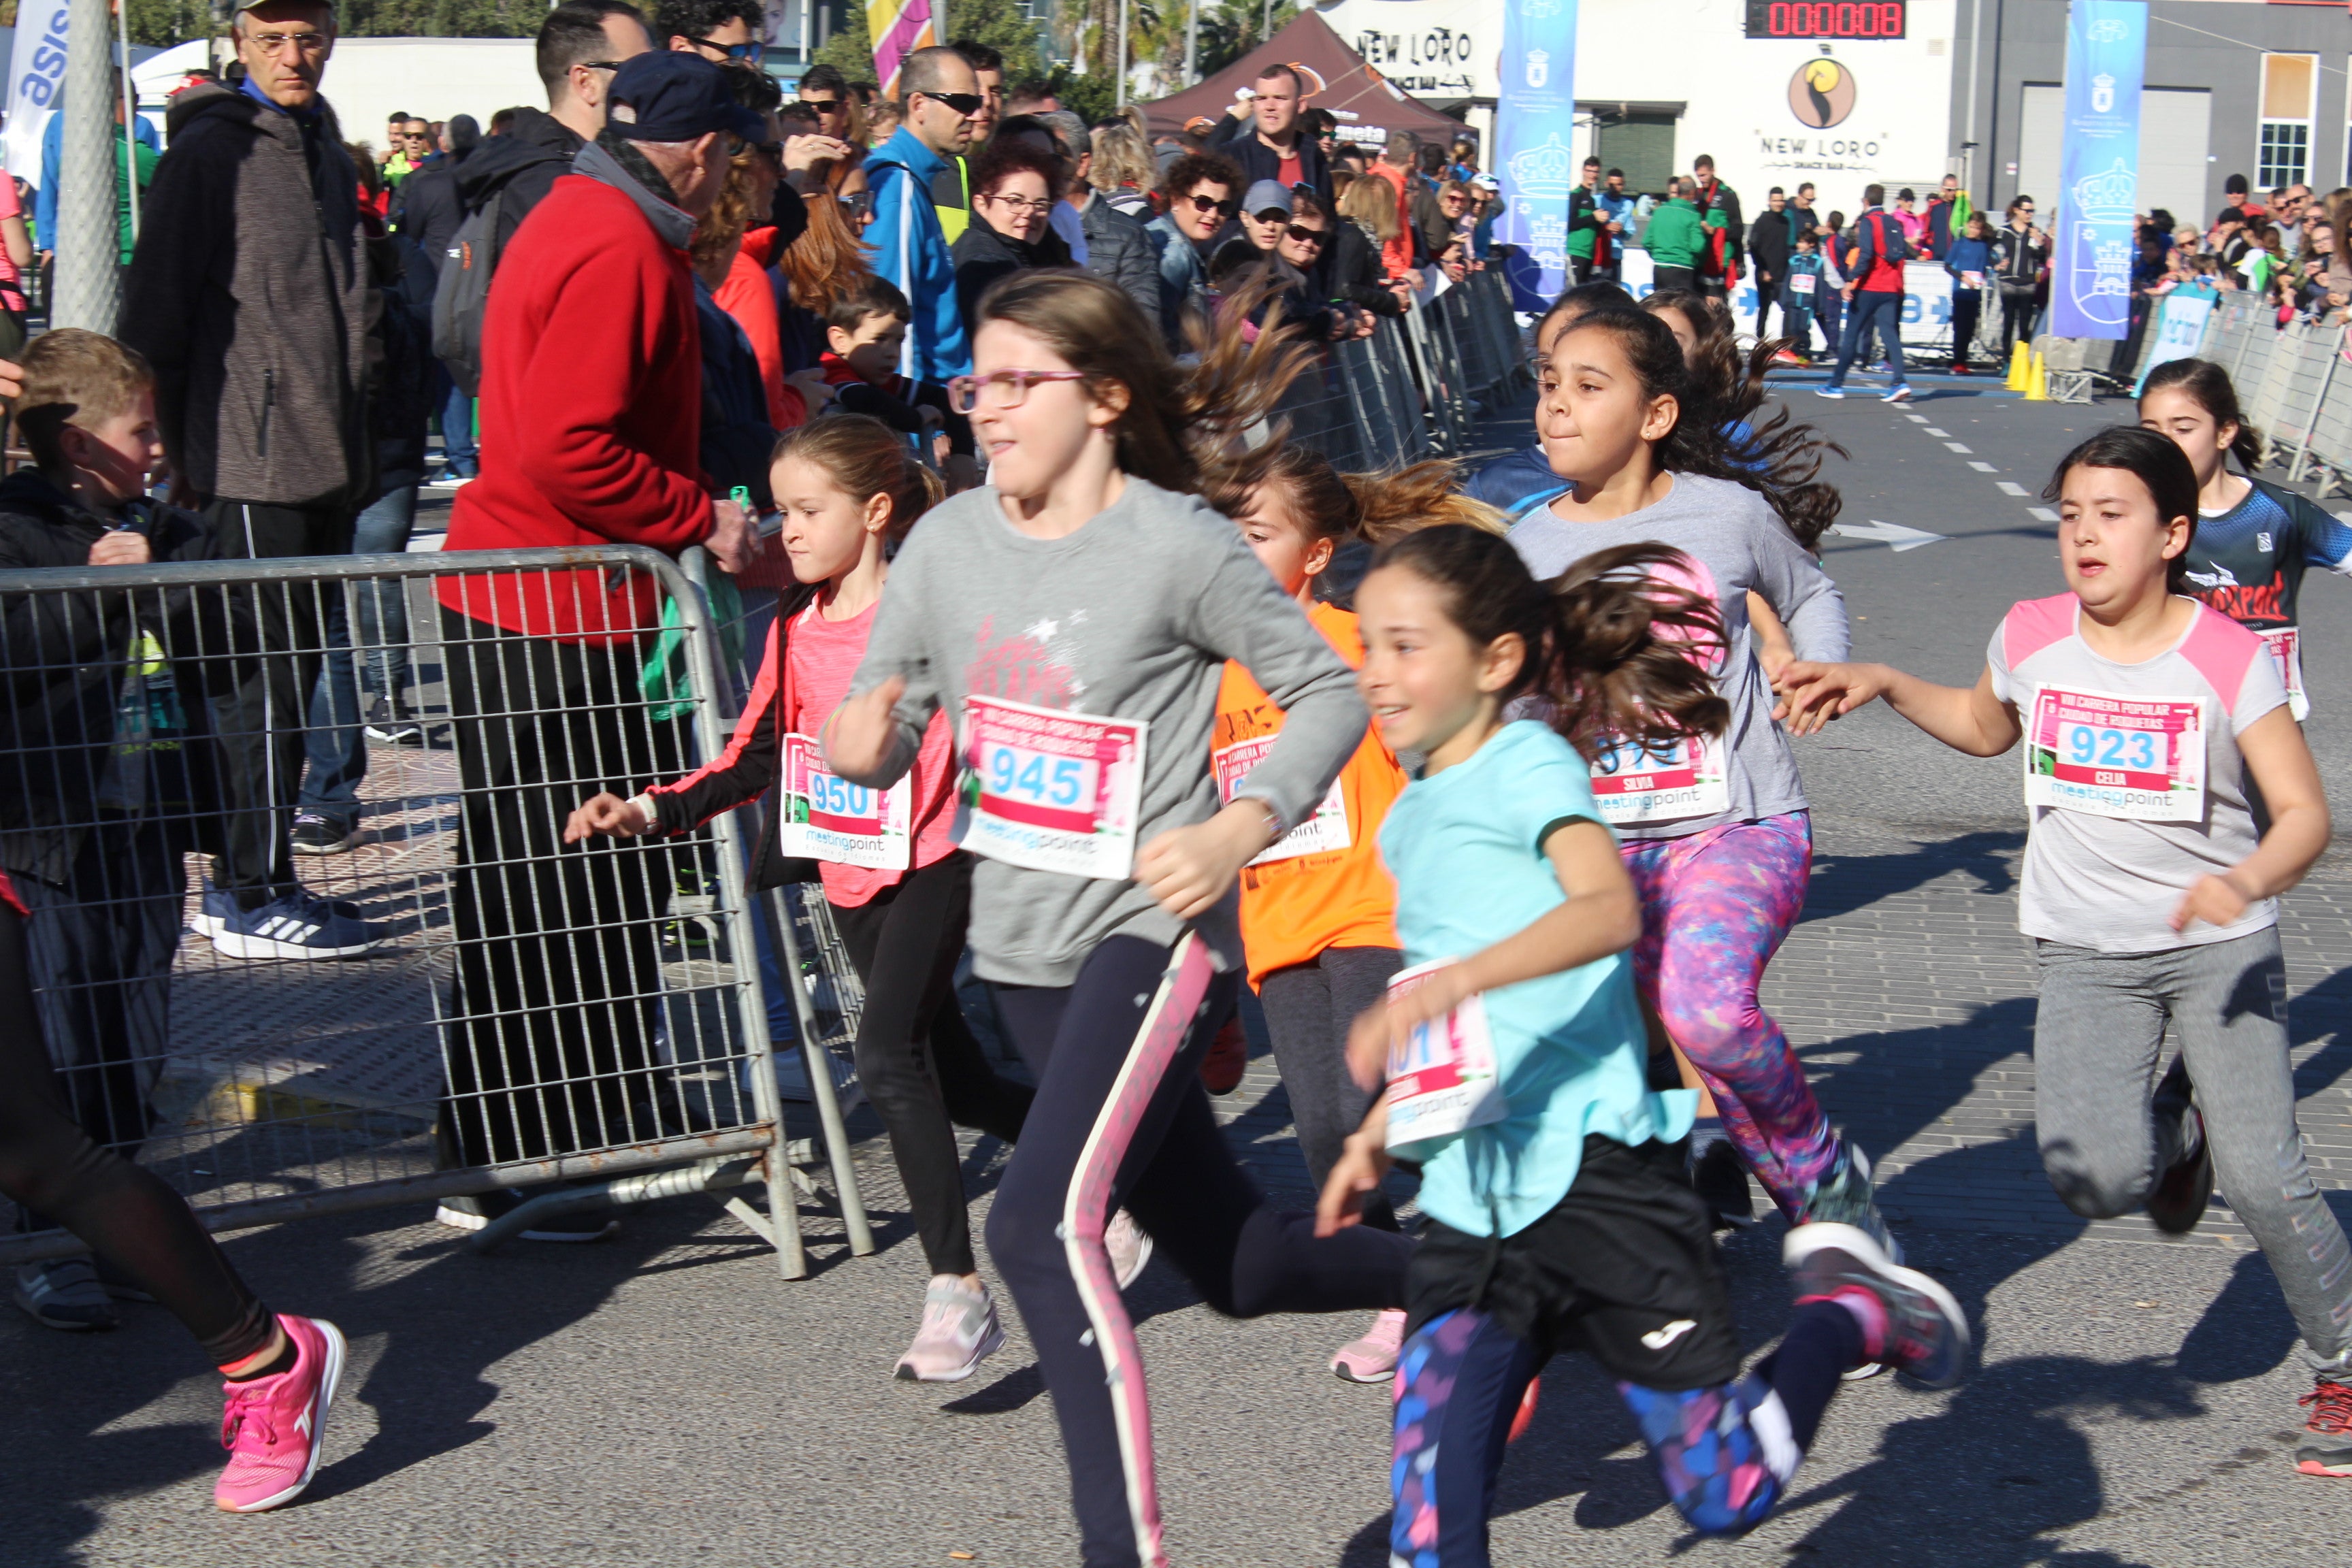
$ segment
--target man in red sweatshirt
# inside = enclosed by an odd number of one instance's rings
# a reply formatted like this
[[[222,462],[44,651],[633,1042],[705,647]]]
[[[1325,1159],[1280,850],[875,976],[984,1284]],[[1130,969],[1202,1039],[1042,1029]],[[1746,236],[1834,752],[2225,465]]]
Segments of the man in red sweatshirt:
[[[659,626],[660,595],[648,573],[597,567],[483,573],[443,580],[440,589],[446,672],[464,795],[452,902],[458,982],[446,1040],[448,1094],[440,1121],[444,1163],[470,1166],[594,1150],[661,1135],[651,1047],[660,988],[656,927],[674,882],[671,852],[627,845],[566,851],[560,827],[579,801],[605,789],[629,795],[680,769],[681,725],[656,718],[640,688],[644,651]],[[730,573],[749,563],[751,520],[730,500],[712,498],[698,460],[701,362],[688,242],[720,191],[738,144],[766,140],[764,121],[737,105],[718,67],[696,53],[656,51],[624,62],[610,86],[608,124],[522,223],[502,257],[483,326],[481,477],[458,492],[446,550],[640,544],[671,555],[698,542]],[[518,1201],[506,1191],[444,1203],[444,1223],[478,1229]],[[545,1240],[593,1239],[610,1228],[601,1215],[552,1221],[524,1235]]]

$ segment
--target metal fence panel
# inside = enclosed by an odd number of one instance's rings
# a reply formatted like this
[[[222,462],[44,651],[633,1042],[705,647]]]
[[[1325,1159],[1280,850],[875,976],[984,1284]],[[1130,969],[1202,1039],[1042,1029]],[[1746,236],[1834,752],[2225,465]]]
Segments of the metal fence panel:
[[[557,1180],[594,1180],[700,1162],[700,1176],[666,1178],[661,1190],[769,1178],[769,1215],[731,1205],[779,1246],[788,1274],[803,1271],[770,1041],[758,990],[742,833],[731,813],[681,838],[562,844],[562,816],[598,790],[629,795],[719,752],[723,680],[703,599],[672,561],[640,548],[160,564],[0,574],[0,858],[35,912],[27,929],[44,1035],[79,1121],[178,1188],[214,1228]],[[0,1242],[0,1260],[72,1252],[79,1243],[51,1232]],[[865,1239],[854,1186],[837,1194],[854,1243]],[[297,791],[324,826],[293,832]],[[612,636],[548,636],[556,627],[621,628]]]

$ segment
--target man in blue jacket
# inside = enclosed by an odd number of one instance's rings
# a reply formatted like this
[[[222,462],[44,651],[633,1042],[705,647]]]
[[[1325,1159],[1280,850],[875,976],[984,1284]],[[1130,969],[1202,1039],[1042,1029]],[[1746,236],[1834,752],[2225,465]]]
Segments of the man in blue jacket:
[[[34,214],[39,248],[38,259],[45,271],[53,258],[57,236],[65,100],[60,94],[43,132],[40,173]],[[133,200],[121,132],[127,110],[119,85],[115,96],[113,136],[121,265],[128,266],[133,243],[131,210]],[[156,129],[146,118],[134,116],[136,184],[142,194],[152,182],[160,153]]]
[[[958,308],[953,260],[931,198],[935,182],[946,181],[946,189],[960,191],[961,174],[955,160],[971,144],[974,121],[986,104],[971,63],[952,47],[927,47],[907,55],[900,74],[902,127],[866,158],[874,220],[863,238],[875,256],[875,271],[904,292],[914,310],[901,353],[900,372],[917,381],[939,384],[971,370],[971,348]]]

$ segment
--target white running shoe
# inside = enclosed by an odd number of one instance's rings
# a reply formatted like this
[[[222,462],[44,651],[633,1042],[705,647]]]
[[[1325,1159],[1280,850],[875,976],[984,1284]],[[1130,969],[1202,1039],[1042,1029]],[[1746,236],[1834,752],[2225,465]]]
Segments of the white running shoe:
[[[1107,1226],[1104,1237],[1119,1289],[1124,1290],[1139,1276],[1153,1253],[1153,1241],[1124,1208],[1114,1214]]]
[[[897,1363],[896,1376],[900,1380],[954,1384],[971,1377],[981,1361],[1002,1346],[1004,1338],[992,1299],[983,1283],[978,1290],[968,1289],[957,1275],[934,1276],[927,1291],[921,1326],[908,1352]]]

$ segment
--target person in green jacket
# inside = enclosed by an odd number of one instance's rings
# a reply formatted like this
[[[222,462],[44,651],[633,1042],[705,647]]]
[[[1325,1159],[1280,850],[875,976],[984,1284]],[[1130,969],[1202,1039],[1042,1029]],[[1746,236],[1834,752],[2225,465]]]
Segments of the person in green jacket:
[[[1669,184],[1669,199],[1656,207],[1643,234],[1643,242],[1654,260],[1655,290],[1693,289],[1696,287],[1696,265],[1708,246],[1707,229],[1723,227],[1725,220],[1721,211],[1711,211],[1703,217],[1692,197],[1691,182],[1679,176]]]

